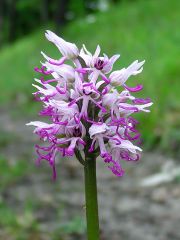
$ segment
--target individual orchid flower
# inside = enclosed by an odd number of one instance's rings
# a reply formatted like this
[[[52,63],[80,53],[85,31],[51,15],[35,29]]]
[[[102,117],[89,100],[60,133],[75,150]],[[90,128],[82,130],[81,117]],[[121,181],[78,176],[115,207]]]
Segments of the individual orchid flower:
[[[57,135],[64,135],[65,131],[65,129],[64,127],[59,125],[60,124],[50,124],[38,121],[34,121],[27,124],[25,125],[31,125],[36,127],[34,131],[40,138],[42,140],[48,142],[49,145],[43,146],[36,145],[36,150],[38,157],[37,161],[38,165],[41,161],[41,160],[45,160],[48,161],[53,170],[53,178],[55,179],[56,177],[55,160],[57,153],[59,147],[57,144]]]
[[[148,103],[140,105],[134,104],[134,105],[127,103],[119,103],[118,106],[119,112],[124,115],[126,114],[126,116],[130,115],[134,112],[138,112],[141,111],[146,112],[150,112],[150,110],[149,109],[145,109],[151,106],[152,104],[152,102],[151,102],[149,103]]]
[[[25,125],[31,125],[36,127],[34,131],[34,133],[35,133],[40,136],[40,138],[44,141],[49,140],[47,141],[51,141],[54,140],[56,135],[63,134],[65,133],[65,131],[64,127],[62,128],[63,127],[57,124],[53,124],[55,123],[50,124],[38,121],[33,121],[35,122],[31,122]]]
[[[85,137],[86,131],[84,126],[81,122],[77,123],[73,118],[66,126],[65,131],[66,138],[63,138],[59,139],[58,144],[64,144],[69,143],[69,146],[65,149],[64,154],[64,155],[69,156],[73,156],[76,146],[78,146],[78,148],[83,149],[79,146],[82,145],[83,147],[86,145],[84,139],[83,141],[83,137]]]
[[[38,86],[40,85],[32,84],[38,91],[34,92],[33,94],[37,100],[39,99],[40,101],[44,99],[44,101],[48,101],[49,99],[60,100],[67,100],[69,96],[69,92],[67,90],[67,85],[65,80],[64,79],[56,78],[58,79],[53,79],[45,81],[45,80],[41,78],[39,81],[39,79],[35,79],[35,80],[38,84],[42,85],[42,87]],[[57,84],[55,87],[49,84],[49,82],[57,82]]]
[[[131,95],[129,91],[125,90],[123,90],[123,91],[119,93],[116,89],[110,89],[112,90],[108,92],[108,93],[103,96],[103,104],[107,106],[111,107],[114,105],[112,104],[117,104],[119,102],[125,102],[129,100],[134,100],[135,98],[135,97]]]
[[[48,62],[44,62],[46,63],[42,63],[43,66],[47,68],[47,70],[52,72],[52,76],[54,73],[55,75],[56,73],[55,78],[58,78],[59,76],[63,78],[68,82],[72,82],[70,81],[74,80],[74,76],[75,72],[73,67],[69,65],[65,64],[61,64],[60,66],[57,66]]]
[[[109,129],[109,127],[104,123],[102,124],[92,124],[90,128],[89,129],[90,138],[94,139],[93,140],[90,148],[89,150],[91,153],[94,149],[95,142],[99,142],[98,143],[100,149],[100,153],[101,157],[107,156],[108,152],[106,149],[104,141],[106,137],[107,139],[107,133]]]
[[[55,44],[61,53],[65,58],[70,59],[76,58],[79,54],[78,48],[77,47],[74,43],[70,43],[59,37],[54,33],[51,31],[47,30],[45,34],[46,38],[50,41]]]
[[[95,103],[93,104],[103,112],[106,112],[106,109],[99,103],[100,93],[98,90],[98,85],[97,87],[95,86],[91,83],[87,83],[85,82],[83,83],[78,73],[75,73],[75,84],[74,82],[75,89],[71,91],[71,98],[73,99],[71,103],[69,104],[79,103],[77,102],[82,101],[82,106],[81,111],[79,116],[80,120],[82,116],[83,117],[86,119],[88,118],[88,106],[90,102]]]
[[[111,139],[109,140],[110,150],[112,154],[113,152],[117,159],[115,160],[123,159],[129,161],[134,161],[139,159],[139,154],[142,150],[141,148],[132,144],[133,143],[128,140],[125,140],[121,138],[121,144],[117,144],[117,141],[113,140],[115,139]]]
[[[105,55],[102,57],[99,56],[101,50],[99,44],[97,47],[93,56],[86,48],[84,44],[83,47],[80,52],[80,57],[83,59],[87,66],[85,69],[85,70],[89,70],[90,72],[89,78],[91,83],[95,84],[99,76],[100,75],[103,80],[107,83],[109,82],[108,78],[104,75],[111,71],[115,62],[120,56],[119,54],[113,56],[109,59],[107,55],[103,54]]]
[[[71,120],[72,118],[73,120],[75,116],[79,114],[78,104],[74,104],[70,106],[69,105],[67,102],[60,100],[56,100],[52,99],[54,100],[49,100],[49,103],[48,101],[47,105],[53,107],[51,108],[55,109],[55,114],[57,117],[57,118],[62,119],[58,121],[62,122],[67,122]]]
[[[145,61],[138,62],[137,60],[135,61],[134,61],[131,65],[126,68],[124,68],[120,70],[115,71],[110,74],[109,78],[112,86],[120,86],[124,84],[130,76],[135,75],[136,75],[142,72],[143,68],[144,67],[142,67]]]
[[[123,159],[127,161],[137,161],[139,158],[139,153],[138,155],[137,150],[139,151],[143,151],[138,147],[134,146],[130,141],[121,139],[121,144],[117,144],[117,141],[112,139],[109,140],[109,141],[111,156],[110,158],[108,157],[105,158],[105,162],[109,164],[108,168],[117,176],[122,176],[124,175],[124,171],[120,163],[120,159]]]

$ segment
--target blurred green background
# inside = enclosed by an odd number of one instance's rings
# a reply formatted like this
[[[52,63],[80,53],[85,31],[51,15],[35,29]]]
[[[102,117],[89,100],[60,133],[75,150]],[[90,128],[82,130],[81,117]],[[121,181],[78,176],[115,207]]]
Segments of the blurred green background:
[[[143,73],[127,81],[130,86],[134,86],[138,83],[144,84],[144,89],[140,95],[144,97],[150,97],[154,103],[149,114],[141,114],[137,116],[141,122],[140,126],[143,138],[144,147],[149,151],[159,151],[166,155],[179,158],[180,154],[180,64],[180,0],[174,0],[89,0],[51,0],[0,0],[0,7],[0,124],[0,147],[1,151],[0,160],[0,190],[2,194],[0,201],[0,229],[2,226],[2,239],[70,239],[63,237],[73,232],[78,234],[84,231],[84,225],[78,217],[63,225],[60,230],[62,238],[55,233],[49,238],[42,238],[37,235],[31,236],[29,232],[33,228],[35,233],[39,225],[31,213],[36,210],[38,204],[29,199],[24,202],[24,220],[17,218],[14,209],[9,207],[3,196],[4,192],[8,193],[8,188],[23,181],[25,174],[38,173],[41,169],[36,169],[31,162],[33,141],[28,135],[24,126],[26,122],[36,119],[37,112],[40,107],[39,103],[33,101],[32,93],[34,90],[32,86],[33,80],[37,75],[33,70],[34,66],[39,66],[42,59],[39,51],[43,51],[49,55],[56,57],[60,56],[56,48],[44,38],[45,29],[51,29],[68,41],[76,43],[80,48],[83,43],[93,52],[99,43],[103,51],[110,56],[117,53],[122,55],[115,65],[115,69],[119,69],[130,64],[134,60],[146,60]]]

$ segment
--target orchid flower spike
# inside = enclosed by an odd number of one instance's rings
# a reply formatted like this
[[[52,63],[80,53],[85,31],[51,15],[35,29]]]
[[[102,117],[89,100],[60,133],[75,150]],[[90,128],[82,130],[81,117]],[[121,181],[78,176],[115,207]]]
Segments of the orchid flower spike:
[[[51,31],[47,31],[45,35],[47,39],[56,45],[63,57],[58,60],[53,59],[42,52],[45,61],[41,67],[36,67],[35,71],[43,75],[39,79],[35,79],[35,84],[32,85],[37,89],[33,94],[35,99],[43,103],[43,108],[40,112],[40,116],[45,116],[48,121],[47,123],[38,121],[31,122],[27,124],[35,127],[34,133],[38,135],[43,143],[43,145],[36,145],[36,151],[38,156],[37,160],[39,164],[43,159],[47,161],[53,170],[53,177],[56,178],[56,169],[57,155],[66,156],[76,156],[81,163],[84,163],[82,156],[88,154],[101,157],[109,169],[117,176],[123,176],[125,172],[121,165],[121,161],[125,160],[134,162],[140,158],[141,148],[137,146],[140,141],[140,134],[137,128],[138,121],[131,115],[141,112],[150,112],[149,107],[153,104],[150,98],[137,98],[131,94],[140,91],[144,88],[141,84],[133,87],[126,86],[127,79],[142,72],[144,61],[135,61],[129,66],[116,71],[112,71],[113,65],[121,55],[117,54],[109,58],[106,54],[100,55],[101,50],[99,44],[92,55],[86,48],[84,44],[80,51],[74,43],[70,43],[59,37]],[[118,86],[121,86],[122,92]]]

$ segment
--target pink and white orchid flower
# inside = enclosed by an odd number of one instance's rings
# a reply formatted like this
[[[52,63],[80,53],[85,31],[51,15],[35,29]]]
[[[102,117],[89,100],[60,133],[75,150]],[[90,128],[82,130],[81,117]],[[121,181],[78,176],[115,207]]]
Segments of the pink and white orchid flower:
[[[144,67],[142,67],[145,62],[146,61],[138,62],[137,60],[135,61],[131,64],[131,65],[126,68],[124,68],[120,70],[115,71],[110,74],[109,78],[112,86],[120,86],[124,84],[130,76],[135,75],[136,75],[142,72],[143,68]]]
[[[97,82],[99,75],[107,84],[109,80],[108,79],[105,75],[106,74],[107,74],[112,70],[114,62],[121,56],[118,54],[113,56],[109,59],[107,55],[104,54],[104,56],[99,56],[101,50],[99,45],[98,45],[94,54],[93,56],[86,48],[84,44],[83,47],[80,52],[80,56],[85,62],[87,66],[85,69],[90,71],[90,73],[89,78],[91,83],[96,84],[96,80]]]

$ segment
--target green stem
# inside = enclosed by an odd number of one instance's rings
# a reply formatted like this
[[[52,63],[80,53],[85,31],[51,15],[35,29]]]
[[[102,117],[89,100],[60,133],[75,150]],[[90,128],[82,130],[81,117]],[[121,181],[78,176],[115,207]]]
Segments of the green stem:
[[[86,206],[86,210],[87,228],[87,232],[88,240],[99,240],[99,228],[98,209],[97,192],[96,173],[96,158],[92,155],[88,155],[90,156],[86,156],[84,169],[85,175],[85,190]]]

